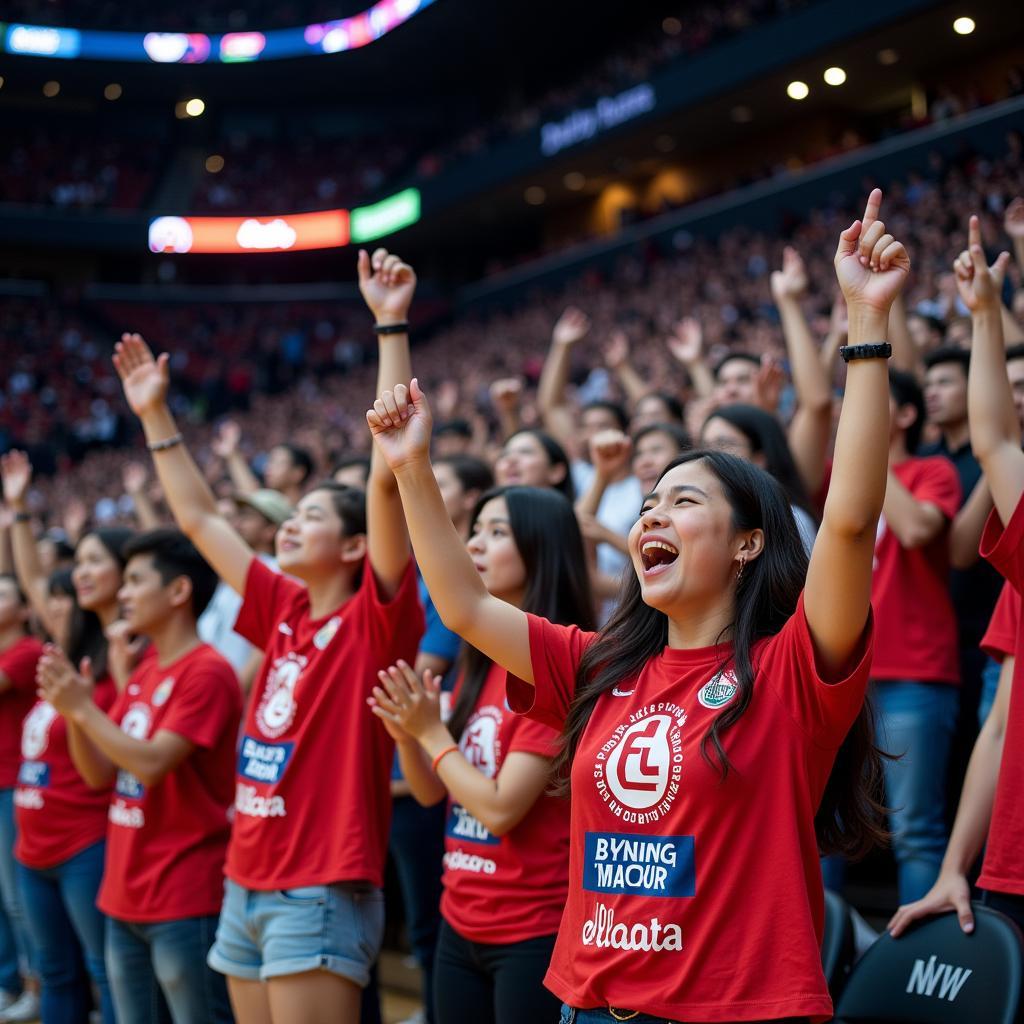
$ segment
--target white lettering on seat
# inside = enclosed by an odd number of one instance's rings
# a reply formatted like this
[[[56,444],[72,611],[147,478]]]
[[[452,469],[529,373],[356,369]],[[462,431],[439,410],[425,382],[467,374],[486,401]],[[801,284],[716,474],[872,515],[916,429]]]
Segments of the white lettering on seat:
[[[938,963],[936,955],[932,955],[927,962],[920,959],[915,960],[906,989],[907,993],[947,1000],[953,1003],[972,973],[971,969]]]

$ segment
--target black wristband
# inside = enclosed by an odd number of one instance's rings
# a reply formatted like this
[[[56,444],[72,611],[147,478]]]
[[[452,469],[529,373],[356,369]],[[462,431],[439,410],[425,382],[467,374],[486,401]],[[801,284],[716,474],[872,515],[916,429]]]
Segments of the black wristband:
[[[17,512],[14,516],[14,523],[29,523],[32,519],[32,515],[27,512]]]
[[[378,335],[388,335],[393,334],[408,333],[409,329],[409,323],[406,321],[392,324],[375,324],[373,328],[374,332]]]
[[[891,344],[885,343],[873,343],[841,346],[839,352],[844,362],[848,363],[852,360],[882,358],[889,359],[892,354]]]

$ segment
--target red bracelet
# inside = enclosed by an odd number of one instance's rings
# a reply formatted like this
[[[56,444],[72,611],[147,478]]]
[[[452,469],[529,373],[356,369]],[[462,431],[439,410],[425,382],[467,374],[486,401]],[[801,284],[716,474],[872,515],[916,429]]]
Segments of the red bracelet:
[[[432,769],[436,775],[440,763],[447,755],[458,750],[460,748],[454,744],[445,748],[435,756],[432,762]]]

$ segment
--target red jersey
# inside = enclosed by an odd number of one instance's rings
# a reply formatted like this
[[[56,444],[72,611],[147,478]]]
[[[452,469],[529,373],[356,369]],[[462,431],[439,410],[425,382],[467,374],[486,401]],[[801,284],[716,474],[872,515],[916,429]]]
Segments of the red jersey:
[[[871,600],[875,613],[875,650],[871,673],[874,679],[901,679],[956,684],[960,683],[958,627],[950,592],[949,530],[948,523],[930,543],[914,549],[904,548],[886,524],[884,514],[878,521]],[[892,468],[892,472],[917,501],[934,504],[950,522],[959,510],[961,490],[955,467],[948,459],[941,457],[909,458]]]
[[[266,652],[261,672],[250,697],[238,763],[234,822],[226,873],[235,882],[250,889],[269,890],[363,879],[381,886],[390,822],[390,773],[394,744],[365,702],[378,682],[376,673],[401,658],[413,664],[424,624],[412,560],[392,601],[383,603],[368,559],[364,565],[362,582],[356,594],[331,614],[312,620],[307,590],[301,583],[272,571],[253,558],[235,631]]]
[[[73,763],[68,747],[66,722],[48,702],[39,700],[35,703],[24,720],[21,737],[21,761],[14,797],[17,837],[14,852],[16,859],[30,868],[42,870],[61,864],[106,836],[110,788],[93,789],[84,782]],[[113,679],[108,674],[95,683],[93,701],[103,712],[110,708],[117,694]]]
[[[469,941],[496,944],[513,943],[557,933],[566,899],[569,879],[569,807],[567,801],[542,793],[521,821],[503,836],[493,836],[467,809],[450,801],[446,833],[441,914],[456,931]],[[497,776],[510,753],[523,752],[550,758],[557,754],[558,732],[550,727],[511,712],[505,698],[506,673],[499,665],[492,665],[474,710],[461,734],[459,746],[466,759],[490,779]]]
[[[830,685],[818,675],[802,599],[780,633],[757,644],[752,655],[756,673],[751,701],[741,720],[721,737],[732,767],[726,778],[703,758],[700,745],[714,717],[738,695],[733,673],[722,668],[732,652],[728,645],[692,650],[668,649],[599,697],[575,754],[572,769],[570,880],[568,899],[546,984],[561,1000],[578,1007],[619,1006],[674,1020],[727,1021],[806,1016],[817,1022],[830,1019],[832,1008],[819,957],[825,909],[814,818],[838,749],[863,705],[871,658],[870,627],[849,677]],[[563,724],[574,694],[576,668],[593,635],[531,616],[529,630],[535,689],[509,676],[509,705],[554,728]]]
[[[143,660],[108,714],[133,739],[148,740],[161,731],[172,732],[193,744],[194,750],[155,785],[146,786],[128,771],[120,770],[110,804],[104,875],[96,905],[109,916],[128,921],[151,922],[218,914],[223,898],[223,865],[229,836],[236,743],[242,708],[242,694],[233,669],[214,649],[202,643],[170,665],[161,666],[155,656]]]
[[[1020,854],[1024,846],[1024,804],[1020,797],[1024,784],[1024,650],[1024,625],[1018,613],[1013,648],[1015,662],[1002,756],[982,870],[977,884],[984,889],[1024,896],[1024,859]],[[982,537],[981,553],[1007,580],[1017,592],[1019,602],[1024,580],[1024,498],[1021,498],[1005,531],[996,511],[991,513]]]
[[[23,721],[36,702],[36,684],[35,679],[36,665],[43,652],[42,644],[36,638],[25,635],[4,651],[0,651],[0,676],[5,676],[9,684],[0,694],[0,789],[12,788],[17,784],[20,761],[19,755]]]
[[[995,660],[1001,663],[1007,657],[1014,655],[1017,632],[1021,617],[1021,595],[1008,580],[1003,587],[989,623],[988,629],[983,637],[980,645],[983,651]]]

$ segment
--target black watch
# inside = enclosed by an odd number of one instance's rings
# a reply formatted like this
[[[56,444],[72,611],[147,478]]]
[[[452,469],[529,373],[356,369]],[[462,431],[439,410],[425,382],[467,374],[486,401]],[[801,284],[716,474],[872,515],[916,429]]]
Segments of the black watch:
[[[840,347],[839,352],[844,362],[848,363],[853,360],[883,358],[888,359],[892,354],[892,344],[886,343],[870,343],[851,346],[845,345]]]

